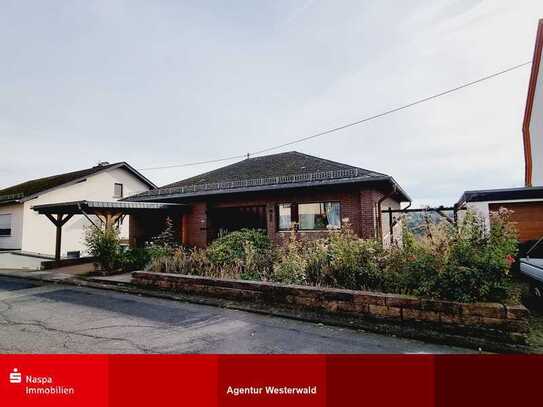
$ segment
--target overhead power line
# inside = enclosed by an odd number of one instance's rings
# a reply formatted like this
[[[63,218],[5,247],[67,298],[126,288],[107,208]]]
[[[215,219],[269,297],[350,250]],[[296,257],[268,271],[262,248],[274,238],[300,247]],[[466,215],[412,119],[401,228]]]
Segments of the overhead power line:
[[[153,170],[184,167],[195,166],[205,164],[223,162],[247,157],[247,154],[243,155],[240,155],[221,158],[211,160],[203,161],[192,162],[183,164],[175,164],[163,166],[143,168],[138,168],[138,170]]]
[[[264,153],[309,140],[320,137],[368,122],[429,101],[477,84],[531,64],[532,60],[508,68],[503,70],[460,85],[455,87],[409,103],[371,116],[330,129],[326,130],[304,137],[292,140],[292,141],[262,149],[254,152],[227,157],[204,161],[145,168],[139,170],[153,170],[186,167],[221,162],[244,158]]]

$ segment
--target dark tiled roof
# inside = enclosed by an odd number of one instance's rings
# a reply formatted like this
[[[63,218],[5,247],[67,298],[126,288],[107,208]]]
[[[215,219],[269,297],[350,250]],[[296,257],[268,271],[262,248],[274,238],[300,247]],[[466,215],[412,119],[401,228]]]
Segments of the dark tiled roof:
[[[397,187],[398,194],[407,201],[409,198],[389,175],[376,172],[296,152],[283,153],[247,159],[191,178],[163,186],[156,190],[147,192],[127,198],[127,200],[147,200],[182,197],[211,195],[221,193],[243,192],[285,188],[301,187],[342,183],[376,181],[388,182]]]
[[[293,151],[284,153],[246,159],[242,161],[193,177],[161,187],[166,188],[178,187],[235,181],[296,175],[311,173],[344,170],[353,170],[358,169],[361,175],[378,176],[383,176],[383,174],[328,160]]]
[[[468,202],[477,202],[496,201],[513,200],[536,199],[543,199],[543,187],[520,187],[516,188],[497,189],[487,190],[479,190],[465,191],[457,203],[461,204]]]
[[[28,181],[0,190],[0,202],[12,201],[25,198],[65,184],[71,182],[79,180],[97,173],[111,168],[124,166],[145,182],[154,187],[154,185],[125,162],[120,162],[118,163],[97,165],[93,167],[82,170],[45,177]]]

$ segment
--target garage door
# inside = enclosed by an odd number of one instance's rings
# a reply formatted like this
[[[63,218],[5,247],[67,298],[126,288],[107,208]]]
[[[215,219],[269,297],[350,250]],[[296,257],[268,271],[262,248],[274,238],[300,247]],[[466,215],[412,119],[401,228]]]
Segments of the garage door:
[[[512,222],[514,222],[519,234],[519,241],[536,240],[543,236],[543,202],[528,202],[526,203],[514,203],[492,204],[488,205],[491,211],[497,211],[500,207],[504,207],[513,211],[511,218]]]

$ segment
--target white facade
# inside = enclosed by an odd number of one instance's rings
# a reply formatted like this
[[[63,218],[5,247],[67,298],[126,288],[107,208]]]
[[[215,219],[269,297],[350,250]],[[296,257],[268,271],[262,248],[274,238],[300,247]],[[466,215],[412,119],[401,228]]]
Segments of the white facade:
[[[539,22],[536,38],[532,67],[529,84],[526,106],[523,124],[523,130],[525,161],[525,186],[543,186],[543,65],[542,61],[543,55],[543,18]]]
[[[4,206],[0,206],[0,216],[5,216],[9,218],[11,225],[11,234],[4,236],[0,236],[0,249],[17,249],[21,247],[22,241],[22,230],[23,208],[23,204],[12,204]]]
[[[389,214],[385,213],[381,213],[381,220],[382,240],[385,247],[388,247],[391,243],[390,223]],[[393,213],[393,221],[395,220],[392,230],[392,236],[395,243],[401,244],[402,239],[402,229],[401,214],[397,213]],[[381,211],[386,210],[390,208],[393,210],[397,210],[401,208],[401,204],[397,201],[391,198],[386,198],[381,204]]]
[[[0,206],[0,214],[11,214],[12,226],[10,236],[0,236],[0,249],[19,249],[28,252],[53,255],[55,251],[55,243],[56,229],[50,220],[31,209],[35,205],[84,200],[95,201],[115,201],[121,198],[114,195],[115,184],[123,184],[123,197],[151,189],[150,185],[141,180],[125,167],[114,167],[88,176],[84,180],[66,184],[41,193],[36,197],[17,204]],[[76,215],[65,224],[62,229],[62,240],[61,255],[65,256],[68,251],[80,251],[83,255],[86,249],[83,242],[85,226],[90,226],[90,222],[84,217]],[[129,220],[126,216],[121,227],[121,238],[128,238],[128,230]]]
[[[543,63],[540,63],[539,66],[535,89],[532,107],[531,119],[529,125],[531,144],[532,166],[532,186],[543,186]]]

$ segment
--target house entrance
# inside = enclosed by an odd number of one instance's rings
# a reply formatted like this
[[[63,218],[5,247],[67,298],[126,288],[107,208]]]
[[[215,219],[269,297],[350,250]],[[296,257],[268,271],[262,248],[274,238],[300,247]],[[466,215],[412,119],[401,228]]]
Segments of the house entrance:
[[[210,230],[212,239],[216,238],[221,234],[227,233],[245,228],[267,230],[266,214],[266,210],[265,206],[246,206],[242,207],[213,208],[209,213],[209,219],[211,220],[212,230]]]

